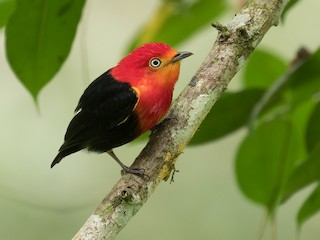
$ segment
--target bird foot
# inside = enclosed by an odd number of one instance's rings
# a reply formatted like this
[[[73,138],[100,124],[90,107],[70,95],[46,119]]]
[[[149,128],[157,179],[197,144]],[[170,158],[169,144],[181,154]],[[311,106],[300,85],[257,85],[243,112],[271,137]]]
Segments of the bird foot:
[[[121,174],[123,175],[127,173],[130,173],[146,179],[150,179],[150,177],[146,174],[144,169],[140,168],[130,167],[124,166],[122,170],[121,169]]]

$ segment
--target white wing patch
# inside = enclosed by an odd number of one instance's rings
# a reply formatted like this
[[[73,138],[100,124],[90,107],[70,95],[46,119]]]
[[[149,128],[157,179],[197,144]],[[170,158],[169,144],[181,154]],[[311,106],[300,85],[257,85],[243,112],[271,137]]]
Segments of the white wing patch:
[[[82,111],[82,108],[81,108],[77,110],[74,115],[76,115]]]

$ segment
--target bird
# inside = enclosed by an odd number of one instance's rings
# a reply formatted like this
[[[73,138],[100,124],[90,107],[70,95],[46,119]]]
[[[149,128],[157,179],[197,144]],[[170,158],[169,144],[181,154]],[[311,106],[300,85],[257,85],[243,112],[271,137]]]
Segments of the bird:
[[[86,149],[91,152],[102,153],[106,152],[122,167],[122,173],[130,173],[138,175],[144,175],[142,170],[127,166],[120,161],[113,151],[113,149],[132,141],[145,132],[153,128],[161,121],[168,111],[171,105],[174,87],[180,72],[180,61],[185,58],[190,56],[194,53],[183,51],[178,52],[167,44],[159,42],[151,42],[138,47],[118,62],[116,66],[106,71],[92,82],[85,90],[80,98],[73,117],[68,126],[64,137],[64,141],[52,163],[51,168],[57,164],[65,157],[81,150]]]

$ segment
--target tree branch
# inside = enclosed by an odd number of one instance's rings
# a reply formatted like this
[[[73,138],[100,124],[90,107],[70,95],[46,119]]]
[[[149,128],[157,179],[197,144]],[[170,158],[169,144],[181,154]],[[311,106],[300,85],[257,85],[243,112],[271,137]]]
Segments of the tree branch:
[[[162,180],[168,179],[178,157],[192,137],[211,108],[227,87],[230,80],[244,64],[251,53],[261,40],[270,27],[278,24],[279,18],[287,0],[252,0],[225,26],[218,23],[212,24],[219,32],[217,39],[208,55],[197,72],[172,106],[166,118],[151,135],[150,140],[133,164],[134,167],[143,168],[150,178],[146,179],[130,174],[123,175],[110,192],[103,200],[96,210],[89,218],[73,239],[77,240],[102,239],[114,239],[119,232],[144,204]]]

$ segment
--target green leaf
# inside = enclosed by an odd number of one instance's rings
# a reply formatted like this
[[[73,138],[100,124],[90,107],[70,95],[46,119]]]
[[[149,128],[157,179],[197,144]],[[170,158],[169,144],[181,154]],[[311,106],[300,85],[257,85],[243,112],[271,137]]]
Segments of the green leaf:
[[[143,141],[147,141],[148,140],[151,133],[152,132],[148,131],[144,133],[143,134],[133,141],[128,144],[133,144],[138,143]]]
[[[306,161],[302,162],[298,167],[296,167],[292,174],[290,176],[285,188],[282,201],[283,202],[290,198],[291,196],[300,190],[312,183],[320,180],[320,144],[311,152]]]
[[[300,153],[298,157],[300,158],[298,159],[302,161],[307,158],[308,152],[306,147],[305,134],[308,124],[309,119],[313,109],[314,109],[315,103],[313,100],[308,100],[310,101],[306,101],[291,109],[290,110],[287,114],[290,118],[292,121],[293,127],[297,136],[298,145],[300,150],[301,151],[296,151]]]
[[[269,211],[272,214],[280,199],[283,189],[283,187],[294,164],[297,159],[296,154],[296,140],[294,130],[290,121],[281,118],[262,124],[248,135],[241,144],[237,154],[235,166],[237,180],[241,190],[247,197],[256,202],[265,206]]]
[[[15,0],[0,0],[0,28],[4,27],[6,24],[8,19],[14,10],[15,6]]]
[[[176,45],[183,41],[199,30],[203,27],[206,26],[210,27],[211,22],[226,9],[225,1],[221,0],[203,0],[191,1],[185,0],[173,1],[168,0],[166,1],[161,1],[162,3],[154,14],[152,14],[152,18],[147,21],[148,23],[142,28],[134,39],[129,45],[128,49],[129,51],[143,43],[156,41],[168,43],[172,45]]]
[[[244,74],[243,78],[245,86],[249,88],[256,87],[262,88],[266,88],[270,86],[274,82],[284,73],[287,68],[287,65],[283,59],[276,55],[264,50],[256,49],[252,54],[249,59],[247,64],[244,69]]]
[[[256,120],[261,114],[265,110],[266,106],[274,110],[269,112],[269,114],[279,114],[279,110],[283,112],[283,110],[292,112],[301,105],[304,105],[304,103],[310,101],[313,95],[319,91],[319,81],[317,81],[319,70],[317,69],[318,63],[318,50],[312,57],[306,49],[300,49],[294,61],[286,73],[284,74],[267,89],[264,94],[254,108],[251,114],[249,125],[253,126]],[[283,101],[274,101],[275,98],[281,99]]]
[[[12,68],[19,79],[30,92],[35,99],[43,86],[48,83],[51,78],[56,74],[69,54],[84,4],[85,0],[57,0],[53,1],[47,0],[34,0],[32,1],[18,0],[15,10],[7,24],[6,31],[6,45],[7,57]]]
[[[320,48],[304,62],[290,77],[291,88],[292,100],[293,104],[298,104],[301,102],[311,98],[314,94],[320,91]]]
[[[286,6],[283,12],[281,18],[282,16],[282,20],[283,20],[288,12],[299,0],[290,0]]]
[[[320,186],[319,184],[316,188],[303,204],[298,213],[297,218],[298,225],[300,226],[307,220],[320,211]]]
[[[320,144],[320,102],[318,102],[313,111],[310,117],[306,132],[306,141],[308,150],[310,151],[315,148],[316,145]]]
[[[238,129],[246,124],[248,120],[251,111],[256,102],[260,99],[264,91],[260,89],[249,89],[241,91],[234,93],[225,93],[221,98],[215,105],[202,123],[200,129],[196,133],[192,139],[190,143],[192,145],[201,144],[209,141],[213,141],[230,133]]]

